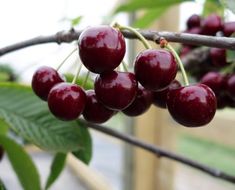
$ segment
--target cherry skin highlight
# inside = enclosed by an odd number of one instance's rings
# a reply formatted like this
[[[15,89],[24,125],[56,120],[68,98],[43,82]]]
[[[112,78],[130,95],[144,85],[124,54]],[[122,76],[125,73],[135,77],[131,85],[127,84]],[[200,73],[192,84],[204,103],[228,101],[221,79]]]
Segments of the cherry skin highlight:
[[[125,40],[121,32],[112,27],[103,25],[104,26],[91,27],[84,30],[81,34],[78,40],[79,52],[80,57],[83,63],[87,69],[95,73],[101,73],[113,70],[121,63],[125,54],[126,49]]]
[[[213,118],[215,114],[217,105],[216,104],[216,99],[215,95],[211,89],[207,86],[203,84],[195,84],[197,85],[193,85],[177,88],[179,89],[174,89],[169,91],[168,93],[167,100],[167,107],[169,112],[174,119],[176,121],[182,125],[183,125],[187,127],[199,127],[208,124]]]
[[[48,105],[51,112],[57,118],[65,121],[74,120],[78,118],[84,109],[86,102],[86,95],[83,89],[77,85],[75,84],[67,83],[63,82],[65,83],[60,83],[54,86],[49,93],[48,98]]]
[[[152,101],[152,92],[146,89],[140,85],[138,85],[138,89],[137,94],[135,99],[128,107],[121,111],[124,113],[124,114],[132,117],[134,116],[138,116],[144,113],[150,108]]]
[[[83,116],[86,121],[94,123],[103,123],[109,120],[116,112],[117,111],[111,110],[107,108],[102,104],[98,101],[95,93],[94,90],[88,90],[86,93],[87,99],[85,108],[83,112]]]
[[[58,72],[54,69],[50,67],[46,66],[41,66],[43,67],[38,68],[34,74],[32,78],[32,83],[31,81],[32,88],[35,94],[40,98],[46,102],[49,92],[54,85],[64,81],[63,80],[60,76]]]
[[[174,79],[176,75],[177,71],[177,64],[174,57],[171,52],[164,50],[148,49],[139,53],[135,60],[134,69],[136,76],[137,79],[143,87],[149,90],[156,91],[164,88],[168,86]]]
[[[138,85],[134,73],[124,72],[111,71],[111,72],[104,73],[100,75],[98,75],[95,81],[95,91],[98,101],[99,101],[104,104],[107,108],[114,110],[122,110],[128,107],[134,100],[137,93]]]

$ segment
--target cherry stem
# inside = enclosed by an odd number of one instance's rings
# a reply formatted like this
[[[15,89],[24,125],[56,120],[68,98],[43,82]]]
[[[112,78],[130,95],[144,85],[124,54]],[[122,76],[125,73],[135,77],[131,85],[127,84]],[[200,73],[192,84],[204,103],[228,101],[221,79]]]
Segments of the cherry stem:
[[[122,65],[124,69],[125,72],[128,72],[128,67],[124,60],[122,60]]]
[[[77,48],[75,48],[75,49],[71,51],[59,65],[56,70],[58,71],[68,59],[76,50],[77,52]]]
[[[174,56],[180,68],[184,81],[185,85],[188,86],[189,84],[188,78],[182,62],[176,51],[174,49],[169,43],[166,43],[165,46],[166,49],[170,50]]]
[[[83,82],[82,87],[85,88],[85,86],[89,77],[90,73],[90,71],[88,71]]]
[[[113,26],[119,28],[121,30],[127,30],[134,33],[139,39],[143,44],[144,45],[146,49],[151,49],[152,47],[150,44],[145,38],[137,29],[127,26],[123,26],[117,23],[116,23],[114,24],[113,25]]]
[[[77,69],[76,75],[75,75],[73,79],[72,84],[75,84],[78,77],[82,68],[82,64],[80,64]]]

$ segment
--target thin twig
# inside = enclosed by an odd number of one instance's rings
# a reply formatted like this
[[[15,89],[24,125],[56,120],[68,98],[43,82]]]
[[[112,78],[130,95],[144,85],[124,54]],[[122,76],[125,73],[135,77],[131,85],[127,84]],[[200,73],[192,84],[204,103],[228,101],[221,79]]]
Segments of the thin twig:
[[[154,41],[158,43],[160,39],[160,38],[164,37],[167,41],[187,44],[200,45],[211,47],[225,48],[228,49],[235,50],[235,38],[219,37],[208,36],[192,34],[162,31],[160,32],[157,31],[143,30],[138,31],[148,40]],[[76,31],[72,29],[68,31],[63,31],[59,32],[54,35],[46,36],[40,36],[14,44],[1,48],[0,49],[0,56],[20,49],[35,45],[47,43],[57,43],[59,44],[63,42],[66,43],[73,42],[71,41],[77,40],[82,31],[80,30]],[[122,32],[125,37],[131,39],[137,39],[136,35],[131,32],[123,30]]]
[[[122,133],[104,126],[94,124],[85,122],[86,121],[81,121],[86,124],[87,127],[94,129],[98,131],[109,135],[126,142],[133,145],[137,147],[139,147],[153,153],[158,157],[165,157],[171,160],[174,160],[181,163],[192,167],[210,175],[217,178],[233,183],[235,183],[235,176],[230,175],[223,172],[217,169],[209,167],[187,158],[171,152],[158,147],[156,145],[152,145],[139,140],[135,137],[128,135]]]

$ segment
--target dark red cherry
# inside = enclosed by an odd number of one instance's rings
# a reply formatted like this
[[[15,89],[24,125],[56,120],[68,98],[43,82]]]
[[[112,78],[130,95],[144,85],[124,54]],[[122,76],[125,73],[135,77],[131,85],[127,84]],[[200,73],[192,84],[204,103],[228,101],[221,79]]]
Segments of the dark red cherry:
[[[0,144],[0,162],[2,159],[4,154],[4,150],[2,146]]]
[[[211,89],[207,86],[203,84],[195,84],[197,85],[193,85],[177,88],[179,89],[174,89],[169,91],[168,93],[167,102],[167,107],[171,115],[174,119],[176,121],[182,125],[186,126],[187,127],[197,127],[205,125],[209,123],[213,118],[215,114],[216,110],[216,99],[215,95]]]
[[[202,34],[207,35],[215,35],[218,31],[222,31],[223,29],[223,23],[221,17],[215,14],[212,14],[210,15],[202,21]]]
[[[166,105],[167,95],[169,91],[169,90],[176,89],[182,86],[181,85],[178,80],[173,80],[167,88],[162,90],[153,92],[153,99],[152,103],[156,106],[162,108],[166,108]]]
[[[218,94],[223,90],[224,86],[224,80],[225,80],[223,75],[221,73],[213,71],[206,73],[202,78],[200,82],[200,83],[204,84],[208,86],[213,90],[215,94]]]
[[[196,27],[200,27],[201,21],[201,17],[199,15],[195,14],[193,14],[193,15],[189,17],[186,24],[187,24],[187,28],[190,29]]]
[[[226,22],[228,23],[224,23],[223,32],[224,36],[229,37],[235,32],[235,22]]]
[[[85,108],[83,112],[83,116],[87,122],[88,121],[94,123],[103,123],[110,119],[116,112],[117,111],[111,110],[107,108],[102,104],[98,101],[95,93],[94,90],[88,90],[86,93],[87,99]]]
[[[177,64],[174,57],[171,52],[164,50],[148,49],[139,53],[135,60],[135,63],[134,68],[137,80],[139,81],[142,86],[149,90],[156,91],[164,88],[170,84],[172,80],[174,80],[175,77],[177,72]]]
[[[115,110],[122,110],[129,106],[134,100],[137,93],[138,85],[134,74],[133,73],[125,72],[121,72],[111,71],[97,76],[95,82],[95,92],[98,100],[110,109]]]
[[[120,64],[125,54],[126,47],[125,44],[125,39],[120,31],[109,26],[99,26],[93,27],[88,28],[82,32],[78,40],[79,52],[80,57],[83,63],[87,68],[89,70],[95,73],[101,73],[113,70]]]
[[[192,47],[187,45],[183,45],[181,49],[180,50],[180,57],[182,58],[190,52],[191,52],[193,48]]]
[[[226,59],[226,51],[225,49],[215,48],[211,48],[210,51],[209,55],[210,54],[211,61],[214,66],[222,67],[226,65],[227,64]]]
[[[52,68],[47,66],[43,66],[38,69],[37,69],[32,78],[32,83],[31,81],[32,88],[35,94],[43,100],[45,100],[46,102],[49,92],[54,85],[61,82],[65,82],[63,80],[55,69]]]
[[[150,108],[152,101],[152,92],[146,89],[140,85],[138,85],[138,89],[137,94],[135,99],[126,109],[122,110],[123,113],[129,116],[136,116],[140,115],[144,113]]]
[[[226,78],[226,86],[225,84],[226,91],[231,98],[235,100],[235,74],[233,74],[227,77]]]
[[[65,83],[60,83],[54,86],[49,93],[48,98],[48,104],[49,108],[53,115],[62,120],[69,121],[69,120],[73,120],[78,118],[82,112],[85,106],[86,102],[86,95],[83,89],[77,85],[75,84],[67,83],[63,82]]]

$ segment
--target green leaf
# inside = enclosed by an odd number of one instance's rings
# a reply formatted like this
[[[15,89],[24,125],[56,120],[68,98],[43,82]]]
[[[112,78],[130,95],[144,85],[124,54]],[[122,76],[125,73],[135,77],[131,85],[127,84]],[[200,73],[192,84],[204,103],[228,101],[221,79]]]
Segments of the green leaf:
[[[84,135],[84,130],[81,130],[76,121],[66,122],[58,120],[52,115],[48,109],[47,104],[38,98],[32,91],[30,87],[25,86],[17,84],[7,83],[0,83],[0,118],[4,120],[17,134],[25,139],[30,142],[44,149],[57,152],[64,152],[75,151],[81,148],[83,144],[82,140],[83,136],[89,134],[88,130]]]
[[[233,0],[220,0],[220,1],[224,6],[230,10],[235,14],[235,1]]]
[[[0,178],[0,190],[7,190],[4,184]]]
[[[143,0],[131,0],[126,3],[122,4],[119,6],[117,8],[114,12],[114,13],[123,12],[130,12],[139,10],[144,9],[150,9],[159,8],[159,9],[163,7],[168,7],[175,4],[190,1],[195,1],[193,0]]]
[[[235,62],[235,51],[233,50],[228,50],[227,48],[226,53],[226,61],[229,62]]]
[[[8,131],[9,126],[6,124],[8,123],[6,123],[2,120],[0,120],[0,135],[5,135]]]
[[[56,180],[59,176],[63,170],[65,165],[66,157],[68,155],[61,153],[57,153],[54,158],[52,163],[50,173],[47,179],[46,185],[45,189],[47,190]]]
[[[79,24],[82,19],[82,16],[77,16],[79,17],[76,17],[72,19],[71,18],[71,22],[72,26],[75,26]]]
[[[151,9],[147,11],[146,11],[144,15],[136,20],[133,25],[134,27],[139,28],[144,28],[148,26],[155,20],[161,16],[166,10],[167,8],[168,10],[168,7],[164,7],[162,8]]]
[[[82,147],[84,147],[78,150],[78,151],[72,153],[75,155],[75,156],[86,164],[90,164],[89,163],[92,157],[92,139],[90,135],[87,130],[87,128],[84,123],[83,123],[79,121],[77,121],[83,134],[84,134],[86,135],[82,136],[81,142],[83,142]]]
[[[223,17],[224,13],[224,5],[223,7],[219,0],[206,0],[204,4],[203,9],[202,15],[206,17],[207,16],[213,13],[215,13]]]
[[[0,143],[4,148],[13,167],[24,190],[40,190],[40,180],[38,172],[31,158],[25,151],[22,147],[6,136],[0,135]]]
[[[94,81],[90,78],[88,78],[88,79],[85,86],[84,87],[85,90],[94,89]],[[66,73],[68,74],[64,74],[64,75],[66,79],[66,81],[71,82],[73,81],[74,75],[72,74]],[[82,85],[84,80],[85,80],[85,76],[78,76],[77,81],[76,79],[76,84],[81,85]]]

